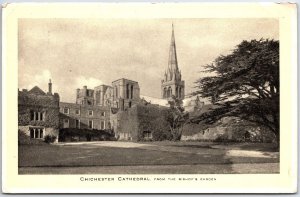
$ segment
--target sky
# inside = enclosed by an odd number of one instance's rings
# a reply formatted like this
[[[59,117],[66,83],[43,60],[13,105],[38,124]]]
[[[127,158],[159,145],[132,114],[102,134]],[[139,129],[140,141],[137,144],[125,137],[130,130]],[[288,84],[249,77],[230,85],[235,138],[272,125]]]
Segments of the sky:
[[[19,19],[18,26],[18,83],[19,89],[30,89],[36,85],[47,92],[47,85],[50,78],[53,84],[53,92],[59,93],[61,102],[75,102],[75,89],[87,85],[89,89],[102,84],[111,85],[112,81],[121,78],[126,78],[139,82],[141,95],[160,98],[161,94],[161,80],[168,64],[168,55],[171,38],[172,22],[174,26],[178,64],[182,74],[182,78],[185,82],[186,88],[185,95],[196,90],[194,82],[198,79],[207,75],[201,72],[204,65],[212,63],[218,56],[229,54],[241,41],[264,38],[279,40],[279,24],[277,19]]]

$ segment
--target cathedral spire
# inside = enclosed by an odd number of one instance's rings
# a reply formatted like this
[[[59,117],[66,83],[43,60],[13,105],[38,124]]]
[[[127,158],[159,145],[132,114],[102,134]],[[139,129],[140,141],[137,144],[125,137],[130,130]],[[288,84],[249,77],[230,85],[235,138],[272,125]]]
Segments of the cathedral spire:
[[[177,59],[176,46],[175,42],[174,27],[173,22],[172,24],[172,32],[170,48],[169,53],[169,58],[168,67],[169,71],[173,74],[176,72],[178,72],[178,64]]]
[[[175,41],[174,26],[172,22],[172,29],[171,42],[169,51],[169,55],[168,66],[166,71],[164,75],[164,79],[162,80],[161,89],[161,97],[165,99],[169,99],[170,98],[174,95],[178,99],[182,100],[184,99],[184,95],[185,83],[181,78],[181,72],[179,71],[177,59],[176,46]]]

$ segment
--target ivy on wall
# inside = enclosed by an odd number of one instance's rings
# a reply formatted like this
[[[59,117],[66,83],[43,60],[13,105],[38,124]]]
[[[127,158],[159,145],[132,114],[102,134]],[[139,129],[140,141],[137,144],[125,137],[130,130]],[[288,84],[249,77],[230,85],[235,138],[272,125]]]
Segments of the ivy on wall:
[[[59,97],[56,93],[54,96],[50,95],[40,95],[30,94],[22,92],[19,92],[18,99],[18,125],[21,126],[29,125],[36,126],[50,127],[55,128],[59,128]],[[35,120],[31,120],[31,111],[40,112],[45,112],[45,118],[46,119],[37,121]]]

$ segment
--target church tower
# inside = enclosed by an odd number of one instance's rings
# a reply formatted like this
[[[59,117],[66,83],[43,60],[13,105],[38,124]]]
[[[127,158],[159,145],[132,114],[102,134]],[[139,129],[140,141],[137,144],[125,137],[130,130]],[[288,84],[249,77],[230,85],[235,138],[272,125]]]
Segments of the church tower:
[[[169,58],[167,70],[165,71],[163,79],[161,83],[161,96],[163,99],[167,99],[171,97],[173,95],[177,98],[183,100],[184,98],[185,93],[184,95],[185,84],[183,80],[181,80],[181,72],[178,67],[177,57],[175,40],[173,23],[172,26],[172,31],[171,42],[169,52]]]

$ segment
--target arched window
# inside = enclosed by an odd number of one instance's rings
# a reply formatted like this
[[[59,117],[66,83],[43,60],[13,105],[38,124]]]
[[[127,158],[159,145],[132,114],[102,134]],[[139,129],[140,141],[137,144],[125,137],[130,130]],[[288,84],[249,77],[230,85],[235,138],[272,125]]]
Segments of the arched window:
[[[163,90],[163,98],[166,98],[167,94],[167,91],[166,86]]]
[[[181,98],[181,87],[179,87],[179,94],[178,98]]]
[[[168,98],[172,96],[172,91],[171,87],[168,88],[168,92],[167,96]]]
[[[131,95],[131,99],[133,99],[133,94],[134,88],[133,90],[133,85],[131,85],[131,92],[130,90]]]
[[[166,98],[170,97],[169,96],[169,88],[167,88],[166,91]]]
[[[117,100],[118,96],[118,88],[119,87],[115,86],[115,97]]]
[[[179,97],[179,87],[176,87],[176,89],[175,96],[178,97]]]
[[[126,87],[126,98],[129,99],[129,84],[127,84]]]

